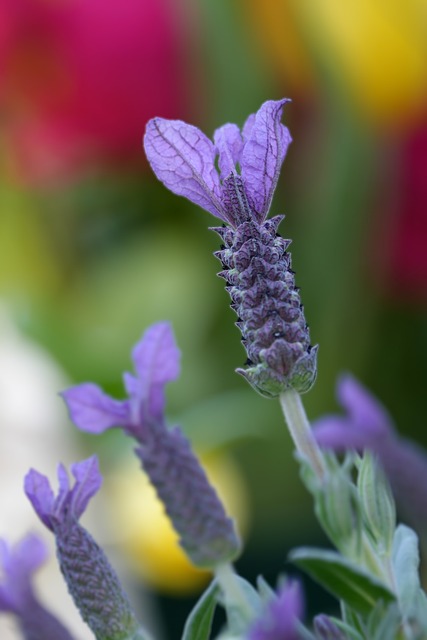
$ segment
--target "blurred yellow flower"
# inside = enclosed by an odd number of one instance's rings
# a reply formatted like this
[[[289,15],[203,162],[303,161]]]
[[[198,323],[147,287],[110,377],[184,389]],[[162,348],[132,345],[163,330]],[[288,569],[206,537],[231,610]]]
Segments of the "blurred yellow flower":
[[[196,592],[204,586],[210,576],[210,572],[198,569],[192,565],[179,545],[177,536],[147,476],[141,470],[136,459],[126,458],[109,478],[106,484],[107,507],[111,514],[110,519],[114,541],[119,544],[129,562],[130,568],[150,586],[164,593],[184,595]],[[240,534],[247,529],[248,513],[248,501],[243,480],[237,465],[228,454],[222,452],[202,457],[202,463],[208,476],[224,503],[228,514],[236,520]]]
[[[255,0],[249,0],[248,5],[254,18],[254,26],[266,39],[266,47],[285,60],[283,68],[290,83],[299,88],[293,81],[296,73],[301,73],[304,80],[309,80],[307,56],[311,54],[313,69],[327,74],[335,82],[335,89],[345,95],[348,103],[355,106],[360,115],[376,125],[394,125],[416,116],[427,99],[427,3],[423,0],[350,0],[343,2],[336,0],[323,0],[319,3],[308,0],[282,0],[260,3]]]

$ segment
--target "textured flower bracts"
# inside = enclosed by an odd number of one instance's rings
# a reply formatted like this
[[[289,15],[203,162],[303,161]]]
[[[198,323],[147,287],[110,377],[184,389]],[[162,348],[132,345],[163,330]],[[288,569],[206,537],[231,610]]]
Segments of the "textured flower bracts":
[[[219,275],[226,280],[233,307],[238,316],[237,324],[243,335],[243,343],[248,354],[247,369],[237,369],[254,388],[267,397],[275,397],[290,387],[302,393],[310,388],[315,379],[317,347],[311,348],[309,333],[287,251],[290,241],[282,239],[277,231],[283,215],[266,220],[283,161],[291,139],[288,130],[281,123],[282,109],[287,100],[265,102],[256,114],[249,116],[241,132],[235,124],[226,124],[215,132],[213,144],[199,129],[180,121],[172,121],[156,118],[148,122],[144,143],[147,157],[157,177],[173,192],[186,197],[229,225],[213,229],[223,238],[223,248],[215,254],[221,261],[224,269]],[[217,157],[219,173],[214,165]]]
[[[301,392],[308,391],[316,376],[316,348],[310,346],[309,332],[305,320],[298,290],[295,285],[290,256],[286,251],[290,241],[281,238],[276,231],[283,216],[277,216],[260,224],[252,221],[243,223],[236,228],[214,228],[224,241],[225,248],[215,254],[221,261],[224,268],[218,275],[226,280],[233,307],[239,318],[236,324],[242,333],[242,341],[248,354],[247,369],[236,369],[264,396],[275,397],[290,386]]]

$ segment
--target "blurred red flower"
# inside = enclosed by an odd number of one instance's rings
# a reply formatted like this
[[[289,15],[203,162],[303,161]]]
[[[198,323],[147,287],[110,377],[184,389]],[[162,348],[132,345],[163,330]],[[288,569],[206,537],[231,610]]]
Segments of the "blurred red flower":
[[[142,158],[141,139],[146,120],[156,115],[185,117],[187,92],[185,87],[186,25],[182,10],[174,0],[109,0],[3,0],[0,4],[0,134],[5,142],[8,155],[13,154],[13,162],[25,176],[36,180],[68,175],[93,162],[112,163],[126,162]]]

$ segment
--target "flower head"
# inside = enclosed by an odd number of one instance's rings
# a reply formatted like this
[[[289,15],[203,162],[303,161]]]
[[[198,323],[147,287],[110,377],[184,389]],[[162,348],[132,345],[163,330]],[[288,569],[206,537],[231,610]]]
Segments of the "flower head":
[[[301,589],[298,581],[286,582],[279,592],[266,606],[260,616],[255,622],[249,632],[247,638],[249,640],[297,640],[299,637],[296,626],[296,622],[303,615],[303,601]]]
[[[288,130],[281,122],[283,108],[287,100],[266,101],[255,114],[250,115],[241,132],[235,124],[227,124],[215,131],[213,143],[197,128],[180,121],[156,118],[148,122],[144,142],[146,154],[157,177],[173,192],[186,197],[230,225],[212,229],[219,234],[224,243],[220,251],[214,253],[220,260],[224,270],[217,274],[226,280],[233,308],[238,315],[237,325],[242,333],[242,340],[248,356],[246,369],[237,369],[257,391],[267,397],[275,397],[291,387],[300,392],[307,391],[315,381],[317,349],[311,346],[309,332],[287,249],[291,241],[283,239],[277,231],[283,215],[266,220],[283,161],[291,139]]]
[[[250,115],[241,131],[235,124],[227,124],[215,131],[213,143],[197,128],[182,121],[154,118],[148,122],[144,139],[145,152],[155,174],[172,192],[185,197],[235,228],[247,219],[262,223],[267,217],[281,167],[291,138],[288,129],[280,122],[284,104],[289,100],[284,99],[277,101],[266,101],[257,113]],[[218,156],[219,174],[214,163]]]
[[[179,365],[180,353],[176,345],[171,327],[167,322],[161,322],[151,326],[133,349],[132,354],[136,375],[124,373],[124,383],[129,399],[122,401],[113,400],[96,385],[92,383],[81,384],[64,391],[62,395],[68,407],[71,418],[79,429],[97,434],[113,427],[121,426],[127,434],[142,442],[149,427],[162,422],[165,402],[164,395],[164,387],[166,383],[177,378],[180,369]]]
[[[339,402],[348,413],[344,415],[333,415],[322,417],[313,423],[313,429],[316,440],[323,447],[339,452],[351,449],[361,452],[365,449],[369,449],[376,455],[388,478],[400,513],[410,524],[420,531],[427,532],[427,455],[425,451],[410,440],[399,437],[388,413],[373,395],[348,373],[340,378],[337,385],[337,393]]]
[[[36,570],[43,564],[47,557],[47,550],[41,539],[37,535],[29,534],[13,547],[9,547],[5,541],[0,538],[0,569],[2,569],[3,577],[0,581],[0,611],[10,612],[16,615],[20,627],[26,639],[41,640],[48,638],[54,638],[58,640],[72,640],[72,636],[60,622],[38,602],[32,586],[32,577]]]
[[[70,593],[84,620],[100,640],[121,640],[137,633],[139,626],[120,583],[105,554],[86,530],[79,524],[78,520],[85,510],[91,497],[99,490],[102,480],[98,467],[97,457],[93,457],[70,466],[76,482],[71,488],[66,470],[61,464],[58,469],[59,492],[55,497],[47,477],[34,470],[30,470],[25,479],[25,491],[41,521],[54,533],[60,567]]]
[[[179,375],[179,351],[175,343],[169,323],[159,323],[149,328],[132,352],[137,376],[125,373],[125,384],[130,399],[121,402],[111,399],[96,385],[88,383],[71,388],[62,394],[68,406],[72,420],[81,429],[95,434],[115,426],[120,426],[140,443],[136,453],[156,490],[180,538],[181,545],[196,566],[211,567],[222,561],[235,557],[240,550],[240,543],[232,521],[226,514],[223,506],[187,440],[178,427],[172,430],[167,428],[164,413],[164,385]]]

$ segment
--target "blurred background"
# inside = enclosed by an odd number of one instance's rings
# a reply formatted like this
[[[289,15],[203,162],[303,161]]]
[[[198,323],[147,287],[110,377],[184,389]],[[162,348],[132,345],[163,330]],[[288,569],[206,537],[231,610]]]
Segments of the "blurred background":
[[[285,559],[291,546],[327,544],[312,514],[310,500],[302,486],[278,403],[258,397],[233,371],[246,360],[223,283],[215,275],[221,268],[211,252],[219,248],[219,238],[207,230],[216,220],[155,182],[140,144],[147,119],[156,116],[184,119],[210,134],[226,121],[240,124],[267,99],[293,98],[283,117],[293,136],[271,211],[286,214],[280,233],[292,239],[291,252],[313,341],[320,344],[318,382],[304,400],[310,419],[336,409],[333,390],[338,373],[351,370],[386,404],[401,432],[427,446],[425,390],[427,351],[427,6],[424,0],[335,0],[311,1],[205,0],[0,0],[0,534],[12,540],[37,524],[21,491],[23,475],[31,465],[53,477],[58,460],[69,462],[98,451],[106,481],[101,497],[94,501],[92,532],[107,548],[148,623],[164,639],[180,637],[184,617],[208,577],[192,570],[176,549],[175,540],[131,453],[131,443],[118,433],[99,439],[80,436],[70,423],[56,393],[67,385],[92,379],[117,397],[123,396],[121,373],[130,368],[130,349],[150,322],[171,320],[182,352],[182,376],[167,392],[170,423],[179,422],[190,437],[241,528],[246,549],[236,566],[251,581],[261,572],[273,585],[280,571],[295,572]],[[91,637],[79,624],[64,589],[63,604],[49,598],[51,572],[40,584],[46,602],[66,618],[80,640]],[[326,609],[335,605],[308,586],[307,611]],[[2,637],[17,638],[9,624]]]

